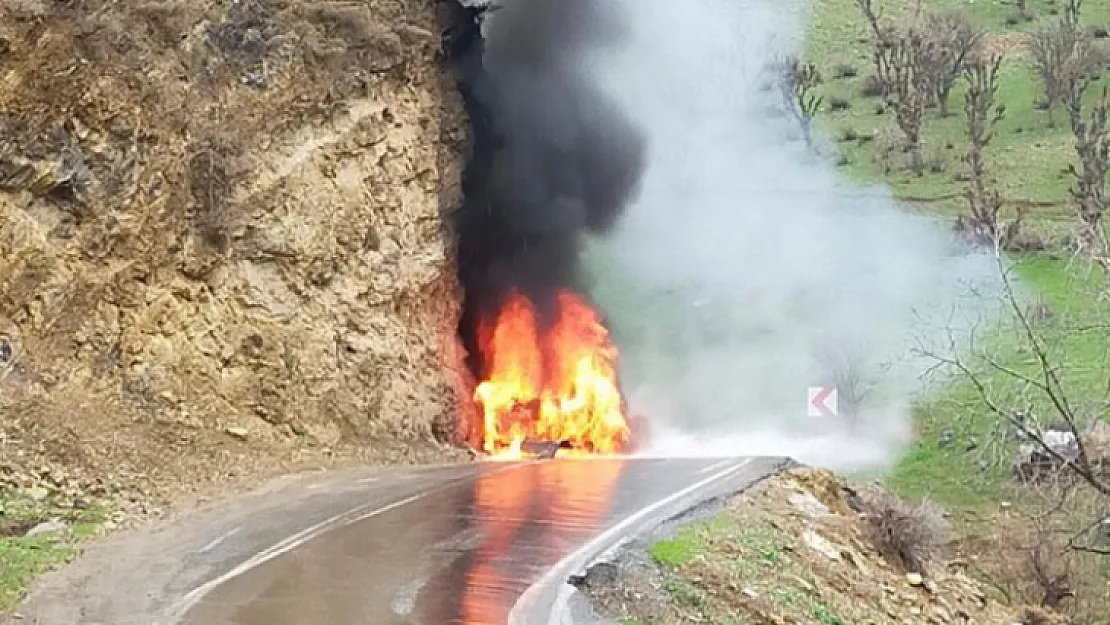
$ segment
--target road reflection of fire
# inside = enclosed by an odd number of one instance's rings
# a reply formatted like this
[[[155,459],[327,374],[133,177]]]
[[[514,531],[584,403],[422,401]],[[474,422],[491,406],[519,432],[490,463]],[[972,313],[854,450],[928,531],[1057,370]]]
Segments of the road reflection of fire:
[[[622,469],[622,462],[567,460],[547,461],[535,471],[500,471],[487,474],[476,482],[474,496],[474,518],[484,535],[466,575],[466,584],[460,611],[463,625],[505,625],[516,595],[522,590],[521,583],[530,584],[545,570],[573,551],[576,545],[586,540],[599,531],[608,511],[615,483]],[[528,519],[545,519],[544,525],[529,524]],[[520,553],[521,543],[528,546],[528,553]]]

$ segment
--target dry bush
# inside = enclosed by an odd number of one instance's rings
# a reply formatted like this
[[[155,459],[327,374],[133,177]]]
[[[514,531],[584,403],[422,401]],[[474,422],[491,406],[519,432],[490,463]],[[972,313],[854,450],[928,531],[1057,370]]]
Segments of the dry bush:
[[[885,95],[886,87],[881,77],[876,74],[870,74],[864,80],[860,92],[863,97],[880,97]]]
[[[903,151],[904,139],[896,126],[892,124],[881,128],[877,133],[874,140],[876,155],[876,163],[882,167],[885,174],[889,174],[894,170],[896,163],[896,155]]]
[[[1075,586],[1072,562],[1065,547],[1059,544],[1055,537],[1048,529],[1040,528],[1035,535],[1035,541],[1028,554],[1028,566],[1031,578],[1041,596],[1040,606],[1055,609],[1059,608],[1064,599],[1075,597]]]
[[[865,82],[863,95],[878,95],[896,98],[896,119],[906,135],[907,151],[911,153],[911,169],[922,174],[918,145],[921,121],[926,106],[936,104],[942,117],[948,115],[949,92],[966,66],[970,56],[983,35],[960,15],[925,12],[920,4],[906,27],[899,28],[883,23],[872,0],[856,0],[857,5],[870,27],[873,40],[872,58],[875,71]]]
[[[832,74],[835,79],[843,79],[858,77],[858,71],[855,66],[847,63],[838,63],[833,69]]]
[[[838,140],[841,142],[851,142],[858,141],[861,136],[855,129],[850,127],[842,130],[839,135]]]
[[[922,162],[923,170],[933,174],[939,174],[944,172],[948,167],[948,157],[947,152],[942,146],[932,146],[923,150]]]
[[[990,584],[1009,604],[1017,606],[1038,606],[1034,614],[1052,616],[1056,621],[1021,620],[1016,622],[1048,623],[1067,622],[1058,620],[1056,613],[1066,614],[1082,622],[1105,611],[1105,600],[1102,596],[1106,569],[1100,562],[1100,556],[1078,552],[1069,547],[1069,537],[1074,530],[1076,518],[1087,516],[1087,509],[1094,503],[1091,493],[1070,489],[1071,495],[1064,497],[1059,489],[1040,488],[1030,494],[1041,494],[1045,499],[1021,514],[1002,514],[989,518],[983,532],[972,533],[978,536],[957,547],[962,552],[976,555],[975,559],[966,561],[976,576]]]
[[[846,98],[838,96],[830,96],[829,101],[828,99],[829,110],[833,112],[849,110],[851,107],[851,102]]]
[[[1006,241],[1004,249],[1009,252],[1024,253],[1042,252],[1050,249],[1050,244],[1040,234],[1023,228]]]
[[[907,502],[884,490],[872,490],[861,495],[862,515],[866,522],[868,537],[885,557],[901,566],[908,572],[924,572],[930,562],[934,560],[949,538],[949,527],[941,508],[929,501]]]

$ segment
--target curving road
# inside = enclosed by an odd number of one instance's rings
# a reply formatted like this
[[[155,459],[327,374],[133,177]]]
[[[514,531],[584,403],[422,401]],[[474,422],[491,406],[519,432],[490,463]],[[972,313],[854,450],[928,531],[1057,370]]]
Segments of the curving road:
[[[572,588],[565,583],[608,548],[705,500],[742,490],[789,463],[780,458],[684,459],[597,458],[500,464],[493,463],[352,477],[346,485],[323,487],[318,495],[244,513],[239,522],[227,521],[177,541],[172,530],[147,542],[148,549],[162,539],[167,560],[146,571],[137,563],[106,572],[86,571],[83,583],[72,574],[54,580],[28,605],[21,623],[55,624],[138,623],[165,625],[563,625],[576,622]],[[112,599],[94,595],[98,588],[120,589]],[[69,597],[51,596],[51,585],[58,594],[69,585]]]

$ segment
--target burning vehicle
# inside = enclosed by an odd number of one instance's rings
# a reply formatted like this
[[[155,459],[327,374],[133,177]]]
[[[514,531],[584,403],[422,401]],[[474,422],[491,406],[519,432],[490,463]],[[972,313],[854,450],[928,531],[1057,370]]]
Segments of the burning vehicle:
[[[585,236],[610,230],[637,190],[646,157],[644,136],[599,89],[584,59],[621,36],[621,26],[607,5],[589,0],[515,0],[490,13],[480,3],[460,2],[447,43],[470,120],[470,154],[462,180],[463,203],[454,215],[459,275],[465,293],[459,333],[469,356],[468,366],[477,381],[474,397],[480,416],[459,425],[468,445],[492,459],[575,454],[609,454],[629,451],[632,437],[627,408],[618,380],[618,354],[600,313],[589,300],[579,261]]]
[[[477,330],[478,348],[484,370],[474,396],[482,411],[481,450],[495,456],[515,458],[528,452],[527,445],[542,442],[554,443],[560,448],[589,453],[614,453],[626,451],[630,438],[625,399],[620,390],[617,377],[617,350],[596,312],[580,297],[568,290],[559,290],[555,295],[554,316],[545,323],[533,304],[518,291],[511,291],[492,322],[480,322]]]

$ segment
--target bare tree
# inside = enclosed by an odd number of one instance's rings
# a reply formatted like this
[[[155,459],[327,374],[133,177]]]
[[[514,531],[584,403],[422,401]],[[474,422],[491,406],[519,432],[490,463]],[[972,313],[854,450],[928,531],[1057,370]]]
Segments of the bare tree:
[[[822,365],[837,391],[839,413],[847,420],[849,433],[854,433],[866,404],[878,385],[878,379],[867,367],[867,360],[862,343],[844,338],[835,344],[822,347],[818,355]],[[880,369],[889,368],[889,363],[880,363]]]
[[[812,134],[812,120],[823,102],[823,98],[813,92],[821,84],[822,78],[815,64],[801,62],[796,56],[788,56],[779,60],[776,65],[776,81],[782,97],[783,105],[800,126],[807,144],[812,150],[814,146]]]
[[[920,24],[914,27],[921,35],[921,48],[918,53],[917,61],[925,80],[932,88],[932,99],[939,108],[940,115],[946,118],[949,114],[948,104],[950,92],[957,78],[962,74],[969,58],[982,36],[982,31],[976,29],[962,16],[955,14],[927,14]]]
[[[895,97],[895,120],[903,134],[905,151],[910,155],[910,169],[919,175],[924,172],[924,163],[921,151],[921,132],[925,113],[925,109],[931,90],[927,75],[920,69],[919,56],[924,45],[922,37],[915,31],[911,31],[893,42],[889,57]]]
[[[937,15],[925,13],[920,1],[905,30],[883,24],[872,0],[856,0],[857,5],[871,29],[874,41],[872,55],[875,68],[875,78],[882,96],[893,101],[896,122],[905,137],[904,149],[910,156],[910,169],[920,175],[925,171],[921,150],[921,133],[927,105],[936,103],[944,116],[948,114],[949,93],[981,36],[966,20],[954,15]]]
[[[1066,15],[1058,24],[1035,33],[1030,42],[1034,66],[1041,80],[1044,97],[1040,105],[1048,111],[1049,126],[1054,125],[1053,111],[1054,107],[1082,94],[1094,69],[1095,57],[1091,40],[1079,23]]]
[[[1018,299],[998,247],[994,254],[1003,285],[1003,299],[1015,324],[1002,326],[1017,332],[1021,361],[1004,362],[987,353],[974,337],[967,343],[950,335],[947,355],[939,355],[927,348],[918,350],[971,386],[976,408],[984,408],[994,419],[988,435],[998,443],[993,450],[1012,457],[1015,440],[1022,441],[1020,454],[1010,465],[1015,471],[1031,457],[1044,464],[1044,477],[1023,484],[1022,520],[1013,517],[998,536],[1000,552],[1009,546],[1022,560],[990,563],[987,575],[998,576],[1003,584],[1013,583],[1016,591],[1033,593],[1030,599],[1054,610],[1070,599],[1068,609],[1076,614],[1105,611],[1098,598],[1102,593],[1110,545],[1098,530],[1107,524],[1110,495],[1110,447],[1098,433],[1098,417],[1110,407],[1106,394],[1085,390],[1079,395],[1069,376],[1072,372],[1063,356],[1064,345],[1054,344],[1055,340],[1074,338],[1077,332],[1110,330],[1110,322],[1096,321],[1097,328],[1059,322],[1045,328],[1035,325]],[[1050,506],[1037,511],[1036,497]]]
[[[1080,229],[1078,240],[1079,251],[1096,261],[1106,274],[1110,276],[1110,245],[1103,220],[1107,205],[1106,177],[1110,167],[1110,129],[1108,125],[1108,109],[1110,105],[1105,87],[1089,116],[1085,118],[1082,111],[1083,85],[1076,85],[1075,90],[1068,93],[1066,102],[1071,126],[1076,142],[1075,146],[1080,166],[1078,170],[1074,165],[1068,167],[1076,179],[1070,191],[1076,205]]]
[[[970,212],[957,218],[956,228],[972,245],[988,247],[1004,247],[1015,237],[1020,226],[1020,218],[1003,227],[998,223],[1002,204],[998,192],[989,187],[986,178],[984,151],[993,137],[995,124],[1004,116],[1004,107],[995,103],[1002,57],[996,55],[988,60],[978,59],[964,70],[964,76],[968,84],[965,99],[965,111],[968,125],[969,151],[964,158],[969,167],[969,186],[965,193]]]
[[[1082,6],[1083,0],[1068,0],[1067,4],[1065,7],[1065,19],[1074,24],[1078,24],[1080,12]]]
[[[1015,591],[1035,593],[1031,599],[1049,607],[1061,607],[1070,598],[1068,610],[1078,615],[1106,613],[1102,600],[1110,546],[1105,531],[1110,510],[1110,440],[1099,417],[1110,412],[1110,386],[1103,390],[1075,384],[1074,374],[1087,374],[1070,365],[1066,350],[1082,332],[1104,337],[1110,326],[1105,310],[1096,310],[1094,318],[1077,319],[1055,316],[1052,324],[1036,322],[1018,295],[999,248],[995,247],[995,260],[1002,287],[1002,299],[1011,322],[999,326],[1002,331],[1013,332],[1018,344],[1015,360],[1002,360],[987,352],[987,343],[951,333],[945,356],[925,346],[917,352],[933,358],[941,369],[955,374],[973,390],[974,410],[985,410],[991,419],[989,436],[999,442],[994,451],[1013,458],[1015,440],[1021,442],[1019,457],[1010,464],[1016,474],[1030,457],[1043,464],[1044,477],[1023,483],[1019,516],[1009,514],[999,517],[998,552],[1003,556],[988,573],[1016,583]],[[1021,561],[1005,560],[1005,546],[1013,546]],[[1094,369],[1110,371],[1110,366],[1096,364]],[[1066,288],[1084,288],[1085,281]]]
[[[1096,416],[1110,408],[1108,397],[1078,399],[1069,395],[1064,376],[1065,364],[1054,359],[1048,342],[1037,328],[1016,293],[1010,273],[1006,267],[1000,249],[995,247],[995,260],[1001,278],[1003,299],[1012,318],[1024,352],[1030,355],[1031,361],[1019,368],[1010,366],[979,350],[972,337],[970,356],[961,355],[964,351],[952,335],[946,355],[925,347],[918,348],[918,353],[934,360],[938,367],[946,367],[971,384],[978,400],[995,419],[997,423],[1031,444],[1039,453],[1053,461],[1060,469],[1081,482],[1102,498],[1110,498],[1110,473],[1102,456],[1092,456],[1086,435]],[[986,377],[989,372],[997,373],[1017,383],[1020,389],[1017,397],[998,392]],[[1073,442],[1073,449],[1065,453],[1046,433],[1045,423],[1052,423],[1052,429],[1064,432]],[[1084,328],[1070,328],[1073,333]],[[1110,328],[1110,323],[1099,327]],[[1097,403],[1092,409],[1090,401]]]
[[[891,26],[883,24],[872,0],[856,0],[857,5],[871,29],[873,38],[872,60],[875,70],[874,78],[879,88],[881,96],[885,98],[893,94],[895,80],[891,60],[895,44],[899,36],[897,29]]]

